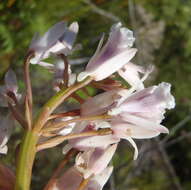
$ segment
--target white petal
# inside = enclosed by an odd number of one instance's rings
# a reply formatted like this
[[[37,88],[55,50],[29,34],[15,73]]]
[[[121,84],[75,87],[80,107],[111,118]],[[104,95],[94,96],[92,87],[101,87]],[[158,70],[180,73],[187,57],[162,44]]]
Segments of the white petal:
[[[3,154],[7,154],[8,150],[8,148],[6,144],[5,146],[1,147],[0,145],[0,153]]]
[[[108,41],[113,42],[115,42],[117,38],[118,46],[119,46],[123,48],[126,47],[132,47],[135,40],[134,35],[133,37],[133,32],[127,28],[121,26],[123,25],[119,22],[119,23],[113,25],[111,28],[110,36]]]
[[[158,97],[159,98],[163,99],[163,100],[165,103],[165,108],[169,109],[173,109],[175,106],[175,100],[173,96],[171,95],[170,90],[171,88],[171,84],[163,82],[159,84],[157,89],[156,90],[156,94]]]

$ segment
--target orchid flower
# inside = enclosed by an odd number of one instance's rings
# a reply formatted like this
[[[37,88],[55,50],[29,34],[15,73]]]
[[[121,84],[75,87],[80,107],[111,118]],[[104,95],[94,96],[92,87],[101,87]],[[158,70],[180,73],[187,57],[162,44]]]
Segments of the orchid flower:
[[[103,36],[101,39],[96,51],[94,55],[90,60],[87,66],[86,67],[85,71],[79,74],[78,79],[80,81],[87,77],[87,76],[91,76],[96,81],[102,80],[108,77],[120,69],[133,58],[137,50],[135,48],[131,48],[135,39],[132,32],[128,29],[124,27],[123,28],[121,23],[119,23],[112,26],[109,38],[106,44],[102,47],[103,41]]]
[[[21,97],[21,94],[18,93],[18,88],[17,79],[15,73],[11,70],[9,70],[5,75],[5,84],[6,85],[0,86],[0,106],[5,107],[9,106],[8,105],[7,101],[13,105],[15,104],[14,100],[18,101]]]
[[[101,173],[107,166],[111,160],[116,150],[117,146],[117,144],[115,144],[107,147],[106,149],[102,148],[97,148],[86,151],[77,155],[76,160],[75,166],[83,175],[85,179],[93,175],[96,175]]]
[[[57,182],[52,189],[53,190],[77,190],[80,184],[83,179],[83,177],[79,171],[74,167],[70,167],[57,181]],[[108,180],[111,175],[113,168],[114,167],[110,166],[103,170],[102,173],[101,173],[90,178],[90,179],[87,185],[84,190],[102,190],[104,186]]]
[[[73,44],[76,38],[76,35],[78,31],[78,23],[74,22],[67,28],[65,22],[60,22],[56,24],[51,28],[41,37],[37,34],[33,37],[33,39],[29,48],[29,52],[34,52],[34,57],[30,60],[31,64],[38,64],[45,67],[52,67],[52,64],[47,63],[41,60],[48,58],[51,54],[63,54],[67,55],[72,49]]]
[[[164,117],[165,109],[170,109],[174,108],[175,104],[174,98],[170,92],[170,84],[166,83],[162,83],[157,86],[153,86],[139,91],[134,93],[130,90],[121,90],[111,91],[105,92],[94,97],[88,100],[82,105],[81,112],[82,115],[93,115],[107,113],[113,117],[110,122],[111,127],[114,133],[109,139],[104,138],[104,144],[109,144],[112,140],[117,139],[125,138],[132,144],[135,149],[135,154],[134,158],[136,158],[138,153],[136,145],[132,138],[149,138],[157,136],[161,133],[168,133],[168,129],[160,124]],[[93,141],[97,147],[100,143],[93,139],[103,138],[101,137],[86,137],[81,142],[76,141],[78,146],[87,146],[88,141],[92,143]],[[93,110],[89,109],[89,106],[91,106]],[[103,104],[99,103],[102,99]]]
[[[153,86],[151,87],[135,93],[130,96],[110,111],[109,112],[110,115],[117,116],[111,123],[112,129],[114,131],[114,135],[119,138],[124,138],[128,140],[132,144],[135,149],[135,153],[134,158],[136,158],[138,154],[136,146],[132,139],[133,138],[142,139],[147,138],[151,138],[157,136],[161,133],[169,133],[168,129],[160,124],[164,117],[165,109],[171,109],[175,107],[175,102],[174,98],[170,92],[170,84],[166,83],[162,83],[157,86]]]

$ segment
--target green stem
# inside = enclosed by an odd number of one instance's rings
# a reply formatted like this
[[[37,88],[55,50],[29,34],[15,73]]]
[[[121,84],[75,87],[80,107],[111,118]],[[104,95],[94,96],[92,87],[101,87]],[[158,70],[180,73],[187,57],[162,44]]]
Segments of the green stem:
[[[36,146],[38,139],[39,136],[34,132],[32,131],[27,131],[22,142],[18,159],[16,175],[16,179],[15,190],[29,190],[30,188],[31,179],[33,163],[35,158],[36,150]]]

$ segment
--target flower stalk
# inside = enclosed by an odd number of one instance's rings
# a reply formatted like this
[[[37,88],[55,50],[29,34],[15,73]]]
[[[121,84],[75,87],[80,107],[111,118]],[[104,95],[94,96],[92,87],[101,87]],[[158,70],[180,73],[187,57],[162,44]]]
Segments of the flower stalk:
[[[36,151],[36,145],[39,137],[38,134],[32,131],[27,131],[23,139],[20,149],[20,151],[17,164],[16,177],[15,190],[29,190],[31,181],[32,169],[35,157]]]
[[[26,89],[25,106],[25,113],[27,120],[29,130],[30,128],[31,130],[32,124],[32,103],[33,105],[32,89],[30,75],[29,69],[30,65],[30,59],[34,56],[34,52],[30,51],[26,56],[25,60],[24,61],[24,77]]]

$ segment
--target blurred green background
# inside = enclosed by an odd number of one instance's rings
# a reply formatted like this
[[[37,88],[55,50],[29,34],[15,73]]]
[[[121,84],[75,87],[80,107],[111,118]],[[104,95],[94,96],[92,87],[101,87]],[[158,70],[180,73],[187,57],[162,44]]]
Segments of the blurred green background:
[[[172,83],[172,92],[176,98],[176,108],[168,113],[167,117],[163,122],[171,131],[169,137],[161,136],[157,139],[145,140],[141,140],[137,141],[140,152],[139,157],[137,161],[132,161],[132,150],[128,143],[121,143],[117,153],[113,159],[113,163],[115,167],[114,173],[105,188],[107,190],[164,190],[168,189],[187,190],[191,190],[191,90],[191,0],[185,0],[91,0],[23,0],[0,0],[0,78],[2,84],[5,72],[10,67],[14,69],[18,77],[21,90],[24,90],[22,67],[23,59],[32,38],[35,32],[43,33],[51,26],[61,20],[68,22],[78,21],[80,26],[79,34],[77,38],[77,43],[82,43],[83,49],[76,52],[73,56],[74,58],[91,57],[95,49],[101,34],[104,32],[108,35],[111,25],[119,21],[135,32],[136,40],[135,45],[139,51],[134,61],[136,63],[144,65],[151,64],[155,64],[155,70],[147,84],[155,84],[163,81]],[[60,147],[39,153],[34,169],[33,184],[33,190],[42,189],[54,169],[63,157]],[[52,75],[45,70],[37,66],[32,66],[33,88],[35,96],[36,107],[42,106],[46,99],[52,95],[51,84]],[[5,163],[14,168],[14,157],[12,153],[19,141],[20,133],[16,132],[9,145],[10,149],[8,156],[1,156],[0,159]],[[85,66],[81,64],[77,69],[81,69]]]

